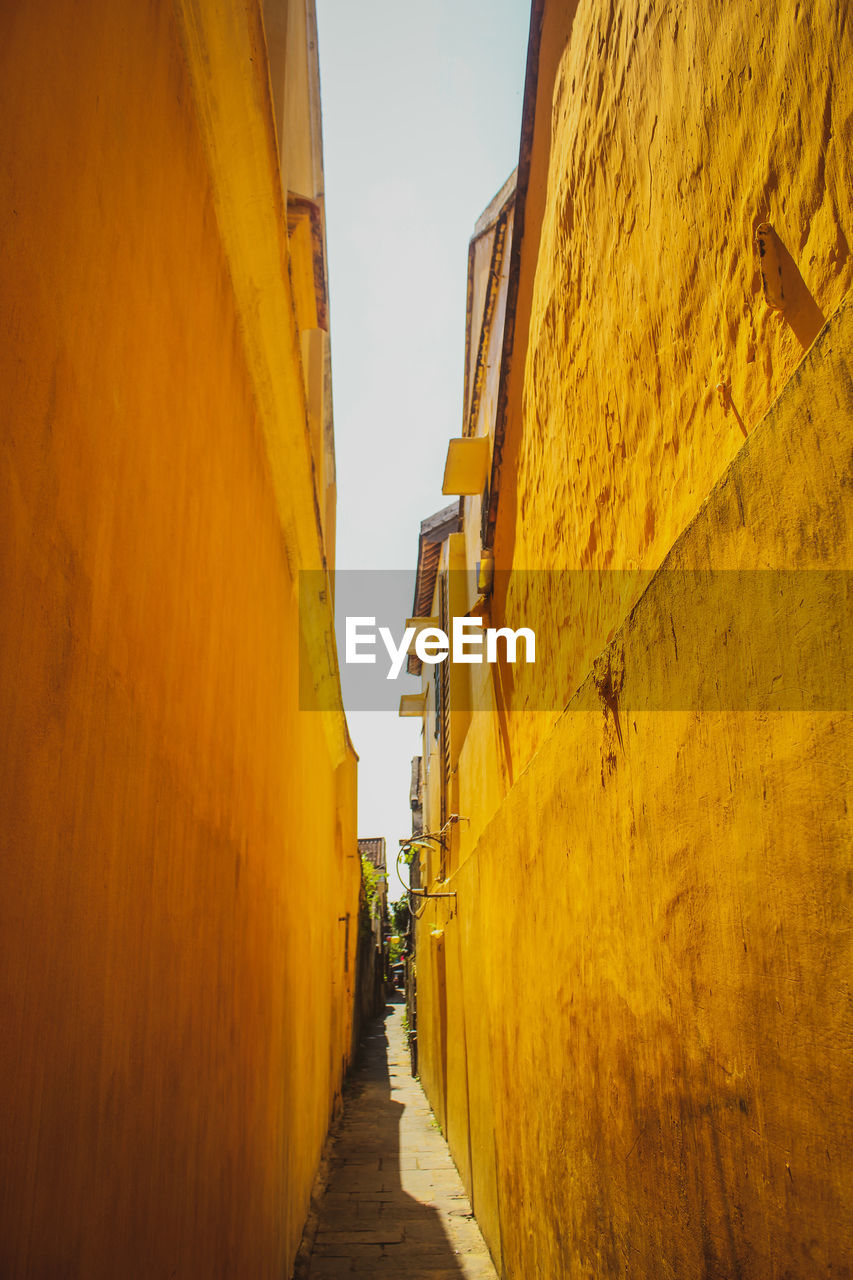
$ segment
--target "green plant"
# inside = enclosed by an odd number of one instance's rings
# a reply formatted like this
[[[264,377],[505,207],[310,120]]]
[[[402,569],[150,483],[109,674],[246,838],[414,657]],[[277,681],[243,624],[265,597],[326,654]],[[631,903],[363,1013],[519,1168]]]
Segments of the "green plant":
[[[366,901],[372,917],[376,913],[379,900],[379,872],[368,858],[361,856],[363,881]]]
[[[379,887],[379,873],[370,860],[362,856],[361,860],[362,870],[362,893],[359,911],[359,927],[360,933],[365,940],[369,938],[373,930],[373,921],[379,913],[380,906]]]
[[[390,904],[390,912],[392,925],[395,933],[399,935],[404,935],[408,930],[410,919],[408,901],[405,896],[397,901]]]

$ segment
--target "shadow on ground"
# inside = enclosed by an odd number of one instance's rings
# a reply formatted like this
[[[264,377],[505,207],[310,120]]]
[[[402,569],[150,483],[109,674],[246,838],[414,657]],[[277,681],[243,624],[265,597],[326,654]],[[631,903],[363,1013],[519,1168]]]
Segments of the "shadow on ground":
[[[467,1274],[445,1231],[440,1212],[429,1201],[442,1200],[445,1209],[469,1221],[471,1217],[467,1201],[449,1181],[456,1173],[439,1168],[449,1163],[445,1144],[437,1128],[430,1124],[430,1114],[420,1087],[410,1076],[403,1052],[396,1052],[389,1067],[389,1040],[385,1023],[401,1017],[399,1005],[391,1004],[367,1029],[356,1066],[345,1088],[343,1115],[328,1154],[326,1189],[315,1208],[312,1236],[304,1240],[293,1280],[312,1280],[355,1273],[404,1280],[447,1280]],[[401,1149],[401,1122],[406,1112],[405,1155]],[[404,1190],[402,1178],[414,1193]]]

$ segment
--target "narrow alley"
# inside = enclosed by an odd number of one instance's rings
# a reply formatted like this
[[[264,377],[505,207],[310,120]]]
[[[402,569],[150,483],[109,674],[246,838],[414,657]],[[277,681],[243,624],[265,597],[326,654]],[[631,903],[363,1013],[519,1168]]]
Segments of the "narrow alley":
[[[362,1047],[362,1057],[345,1090],[343,1116],[331,1146],[326,1192],[310,1218],[293,1280],[309,1280],[358,1273],[405,1280],[495,1280],[496,1273],[450,1154],[418,1081],[411,1077],[403,1024],[404,1004],[392,1004],[370,1027]]]
[[[5,1280],[853,1280],[853,0],[438,0],[0,0],[0,1257]]]

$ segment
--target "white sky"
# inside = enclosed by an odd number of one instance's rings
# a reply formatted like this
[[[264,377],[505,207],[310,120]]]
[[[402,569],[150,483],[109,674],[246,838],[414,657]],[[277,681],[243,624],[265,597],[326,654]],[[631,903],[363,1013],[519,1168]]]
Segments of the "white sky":
[[[461,433],[467,249],[475,221],[517,164],[530,0],[439,0],[417,5],[410,0],[317,0],[323,122],[337,482],[337,564],[340,569],[410,569],[414,575],[420,521],[448,503],[440,489],[448,437]],[[349,715],[350,732],[359,755],[359,836],[386,836],[391,874],[389,897],[395,900],[402,891],[392,871],[400,837],[410,834],[409,785],[411,757],[421,752],[420,722],[376,711]]]

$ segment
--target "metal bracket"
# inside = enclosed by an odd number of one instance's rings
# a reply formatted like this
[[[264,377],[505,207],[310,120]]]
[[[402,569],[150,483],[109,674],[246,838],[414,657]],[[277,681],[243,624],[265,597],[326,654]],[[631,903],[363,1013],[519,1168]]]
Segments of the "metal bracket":
[[[428,899],[456,898],[456,891],[434,892],[423,889],[416,889],[405,883],[400,872],[400,860],[404,850],[408,849],[415,845],[428,841],[436,845],[442,849],[446,849],[446,834],[450,827],[461,821],[467,821],[471,819],[452,813],[442,828],[437,832],[426,832],[419,835],[413,835],[399,841],[400,846],[397,857],[397,874],[407,893],[411,914],[417,918],[418,913],[412,909],[412,898],[418,899],[423,903]]]

